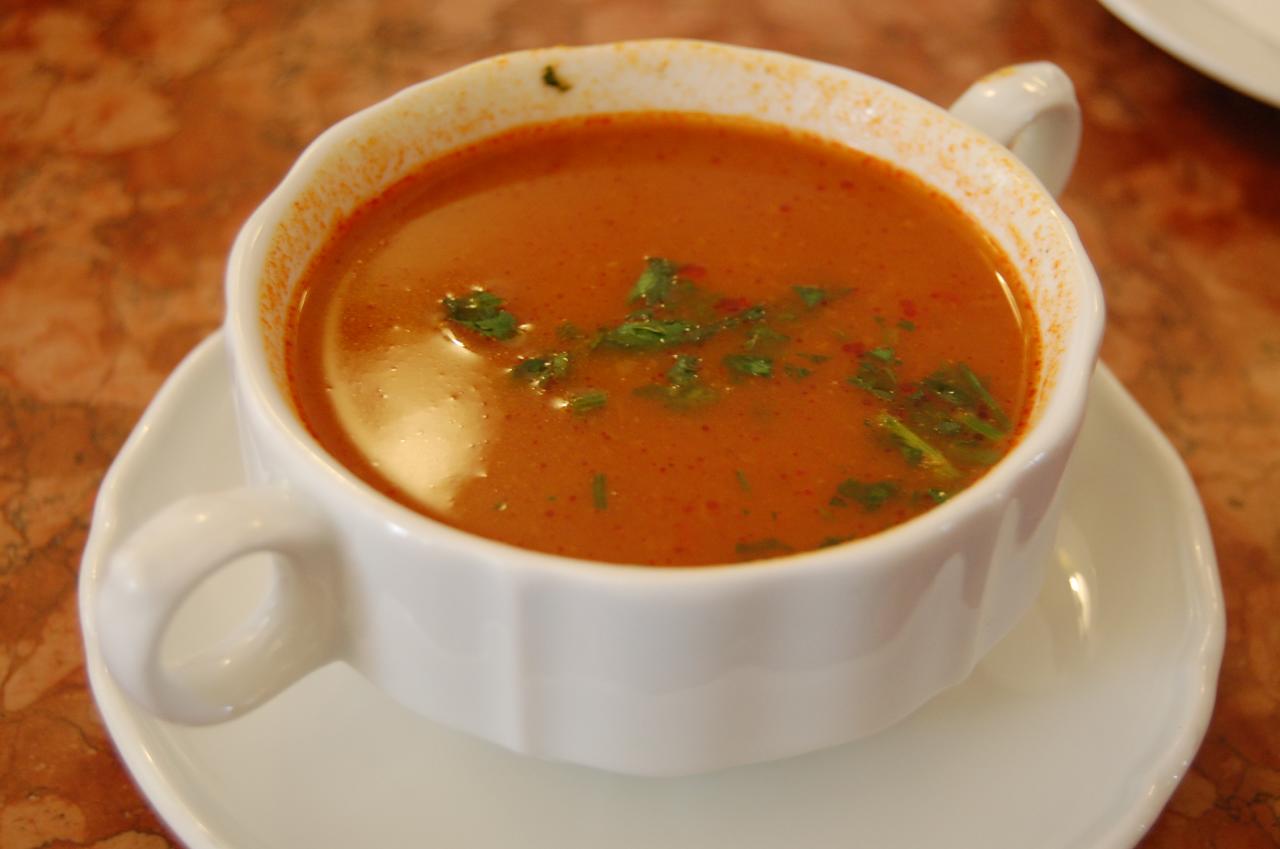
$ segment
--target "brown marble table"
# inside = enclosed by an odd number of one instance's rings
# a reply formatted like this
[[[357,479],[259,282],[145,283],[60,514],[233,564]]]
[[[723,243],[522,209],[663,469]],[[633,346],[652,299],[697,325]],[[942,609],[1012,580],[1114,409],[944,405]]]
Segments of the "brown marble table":
[[[1280,112],[1212,82],[1146,42],[1089,0],[845,0],[544,0],[326,0],[317,3],[234,0],[54,2],[8,0],[0,12],[0,849],[144,849],[177,845],[131,783],[112,748],[87,690],[76,612],[76,577],[97,487],[108,465],[164,376],[221,320],[221,268],[234,231],[308,141],[331,122],[414,81],[496,52],[530,46],[676,34],[774,48],[860,69],[947,103],[978,75],[1010,62],[1043,57],[1061,64],[1075,80],[1086,115],[1082,159],[1063,199],[1103,279],[1111,316],[1102,356],[1173,441],[1192,471],[1212,524],[1225,593],[1229,629],[1216,710],[1200,755],[1143,843],[1144,848],[1280,846]]]

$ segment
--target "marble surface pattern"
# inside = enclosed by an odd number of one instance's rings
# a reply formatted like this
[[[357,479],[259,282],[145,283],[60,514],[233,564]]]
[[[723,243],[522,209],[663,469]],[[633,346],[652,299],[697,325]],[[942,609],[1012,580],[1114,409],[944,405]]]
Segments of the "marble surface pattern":
[[[1104,282],[1111,317],[1102,356],[1182,452],[1205,501],[1220,561],[1228,618],[1227,646],[1215,714],[1202,751],[1142,846],[1152,849],[1280,847],[1280,249],[1280,112],[1225,89],[1150,46],[1090,0],[659,0],[321,0],[315,3],[226,0],[54,2],[7,0],[0,9],[0,849],[156,849],[178,845],[136,791],[114,753],[87,690],[76,612],[75,582],[96,488],[116,451],[165,375],[222,317],[220,273],[234,231],[308,141],[331,122],[414,81],[496,52],[523,47],[665,35],[706,38],[787,51],[867,71],[945,104],[970,80],[1005,63],[1042,57],[1057,62],[1074,78],[1085,110],[1084,145],[1077,172],[1063,199]]]

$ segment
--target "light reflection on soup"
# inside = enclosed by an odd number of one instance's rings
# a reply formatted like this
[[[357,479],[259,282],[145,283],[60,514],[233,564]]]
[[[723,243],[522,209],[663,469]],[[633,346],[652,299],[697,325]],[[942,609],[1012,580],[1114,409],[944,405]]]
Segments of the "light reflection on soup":
[[[647,113],[569,121],[512,131],[432,163],[356,212],[318,256],[299,287],[289,353],[290,383],[302,419],[324,447],[366,482],[414,509],[461,529],[532,549],[604,561],[661,565],[720,564],[802,551],[871,534],[925,512],[979,477],[1009,448],[1022,426],[1039,355],[1018,277],[1003,254],[952,203],[895,167],[814,138],[739,120]]]

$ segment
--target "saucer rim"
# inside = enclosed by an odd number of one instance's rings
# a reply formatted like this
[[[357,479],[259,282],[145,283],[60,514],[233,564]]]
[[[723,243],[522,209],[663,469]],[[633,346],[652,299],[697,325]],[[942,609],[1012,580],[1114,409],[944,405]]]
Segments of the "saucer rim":
[[[1168,439],[1104,364],[1099,363],[1089,391],[1091,405],[1105,397],[1113,413],[1154,449],[1160,473],[1169,478],[1170,498],[1178,503],[1179,531],[1190,547],[1185,576],[1189,589],[1189,608],[1197,609],[1204,630],[1187,651],[1185,680],[1193,694],[1185,703],[1186,721],[1176,724],[1181,732],[1171,737],[1162,757],[1145,764],[1142,774],[1152,789],[1140,803],[1129,808],[1100,832],[1093,849],[1127,849],[1134,846],[1153,824],[1188,769],[1206,733],[1213,710],[1225,642],[1225,616],[1221,581],[1207,518],[1189,471]],[[98,647],[93,603],[102,553],[117,524],[120,478],[145,455],[145,443],[194,380],[220,358],[224,369],[227,360],[223,333],[217,330],[194,348],[168,377],[129,436],[101,484],[81,565],[77,592],[87,674],[93,697],[112,743],[144,797],[179,838],[192,849],[232,849],[234,844],[204,823],[149,751],[145,719],[110,678]],[[232,432],[225,438],[238,444],[240,434]]]

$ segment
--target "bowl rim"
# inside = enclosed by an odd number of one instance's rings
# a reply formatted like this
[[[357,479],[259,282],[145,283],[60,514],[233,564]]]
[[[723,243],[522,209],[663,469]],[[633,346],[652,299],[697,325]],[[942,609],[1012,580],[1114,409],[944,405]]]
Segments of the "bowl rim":
[[[934,104],[906,90],[854,70],[774,51],[686,39],[648,39],[592,45],[540,48],[502,54],[471,63],[414,84],[337,122],[314,139],[243,225],[234,242],[226,268],[226,338],[242,414],[249,413],[278,438],[272,442],[293,457],[290,472],[307,474],[311,485],[330,488],[330,497],[341,497],[362,515],[394,526],[400,533],[448,550],[467,549],[487,561],[534,575],[559,576],[614,586],[664,588],[672,580],[691,593],[701,586],[719,586],[728,579],[773,580],[778,576],[821,575],[854,568],[875,573],[892,568],[913,546],[949,533],[966,520],[1009,498],[1027,471],[1057,451],[1071,448],[1080,427],[1105,320],[1101,285],[1073,225],[1034,175],[1006,148]],[[262,344],[257,280],[276,227],[334,147],[361,135],[363,129],[438,88],[463,82],[470,77],[554,63],[571,54],[593,58],[639,50],[664,52],[692,61],[759,63],[756,74],[783,66],[854,85],[924,112],[946,124],[945,132],[979,146],[985,158],[1015,172],[1034,188],[1035,212],[1050,220],[1070,262],[1078,296],[1075,320],[1061,346],[1063,353],[1039,418],[1028,426],[1010,451],[986,473],[940,506],[881,531],[834,546],[747,561],[667,567],[577,558],[524,548],[456,528],[418,512],[375,490],[330,455],[304,427],[271,373]],[[929,183],[928,179],[901,163],[894,163]]]

